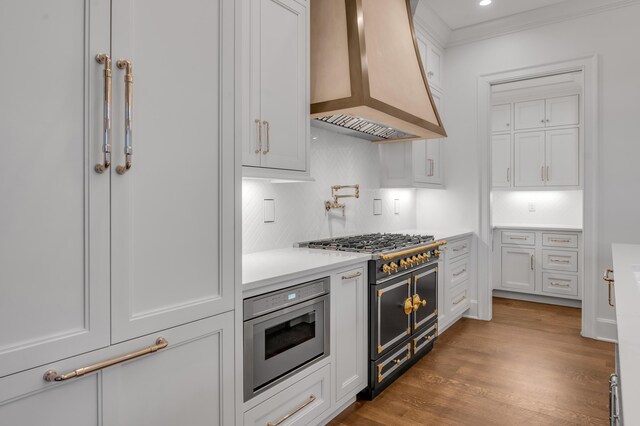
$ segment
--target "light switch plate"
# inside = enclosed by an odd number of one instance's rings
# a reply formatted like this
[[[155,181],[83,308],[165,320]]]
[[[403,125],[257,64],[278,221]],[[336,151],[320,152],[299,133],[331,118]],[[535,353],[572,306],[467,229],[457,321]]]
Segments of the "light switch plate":
[[[399,215],[400,213],[400,200],[398,199],[394,199],[394,214]]]
[[[264,223],[271,223],[275,222],[275,200],[273,199],[264,199]]]
[[[382,215],[382,199],[373,199],[373,215]]]

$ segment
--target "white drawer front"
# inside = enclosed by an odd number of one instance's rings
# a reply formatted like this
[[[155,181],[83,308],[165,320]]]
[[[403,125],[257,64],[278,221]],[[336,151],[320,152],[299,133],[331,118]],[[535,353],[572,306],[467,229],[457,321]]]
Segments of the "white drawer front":
[[[449,259],[453,259],[458,257],[469,253],[471,241],[469,237],[464,239],[458,240],[452,242],[448,242],[447,245],[448,255]]]
[[[578,271],[578,253],[575,251],[565,251],[543,250],[543,269],[576,272]]]
[[[469,282],[465,281],[448,292],[449,296],[447,299],[447,313],[455,315],[459,314],[465,311],[470,306],[469,291]]]
[[[326,365],[319,370],[312,373],[298,382],[248,411],[244,415],[244,422],[246,426],[253,425],[258,426],[273,425],[277,424],[281,426],[300,425],[305,425],[320,415],[330,407],[330,365]]]
[[[550,247],[578,248],[578,236],[574,234],[564,234],[542,233],[542,242],[543,246]]]
[[[535,232],[513,231],[502,231],[502,238],[501,240],[503,244],[531,245],[535,245]]]
[[[543,272],[543,292],[560,295],[574,296],[578,296],[578,280],[577,276],[547,272]]]
[[[470,258],[466,257],[455,261],[446,267],[447,271],[447,278],[448,276],[447,284],[448,288],[452,288],[464,281],[468,280],[469,276],[469,259]]]

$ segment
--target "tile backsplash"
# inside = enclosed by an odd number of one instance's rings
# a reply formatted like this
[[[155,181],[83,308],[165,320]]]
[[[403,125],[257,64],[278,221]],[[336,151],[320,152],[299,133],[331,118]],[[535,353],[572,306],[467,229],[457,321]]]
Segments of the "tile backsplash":
[[[244,254],[279,248],[290,247],[297,242],[315,239],[371,232],[389,232],[416,227],[415,198],[415,189],[380,189],[380,169],[378,147],[368,141],[312,127],[311,132],[311,172],[314,182],[287,183],[271,183],[259,180],[245,179],[242,184],[242,241]],[[331,186],[360,184],[360,199],[348,198],[342,200],[346,206],[344,218],[340,209],[325,213],[324,202],[331,198]],[[275,200],[275,221],[265,222],[265,205],[272,205],[264,200]],[[381,214],[374,214],[374,199],[381,201]]]
[[[492,195],[492,224],[497,225],[535,225],[564,226],[582,228],[583,222],[583,194],[581,190],[565,190],[563,191],[494,191]]]

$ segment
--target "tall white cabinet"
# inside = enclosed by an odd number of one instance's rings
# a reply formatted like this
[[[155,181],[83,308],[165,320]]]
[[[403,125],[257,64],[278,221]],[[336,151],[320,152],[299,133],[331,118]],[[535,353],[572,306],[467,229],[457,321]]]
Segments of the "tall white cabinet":
[[[132,2],[126,0],[61,2],[11,0],[0,4],[0,54],[21,64],[7,68],[0,83],[0,136],[5,154],[0,157],[0,224],[0,418],[8,424],[174,424],[181,412],[190,424],[232,424],[232,408],[215,417],[208,408],[233,403],[233,368],[234,248],[234,7],[234,1]],[[168,340],[168,346],[130,361],[60,382],[46,382],[42,376],[48,369],[63,374],[94,363],[111,360],[153,346],[159,336]],[[72,416],[51,415],[72,411]]]

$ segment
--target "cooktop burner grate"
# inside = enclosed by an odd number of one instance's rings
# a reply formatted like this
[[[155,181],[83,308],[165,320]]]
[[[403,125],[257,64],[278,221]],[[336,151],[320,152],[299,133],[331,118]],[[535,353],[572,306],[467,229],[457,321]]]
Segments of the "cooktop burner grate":
[[[369,234],[328,239],[308,242],[307,244],[309,248],[313,248],[342,251],[347,251],[369,253],[376,253],[396,250],[401,248],[414,246],[428,243],[434,241],[434,237],[430,235],[387,234],[385,233]]]

